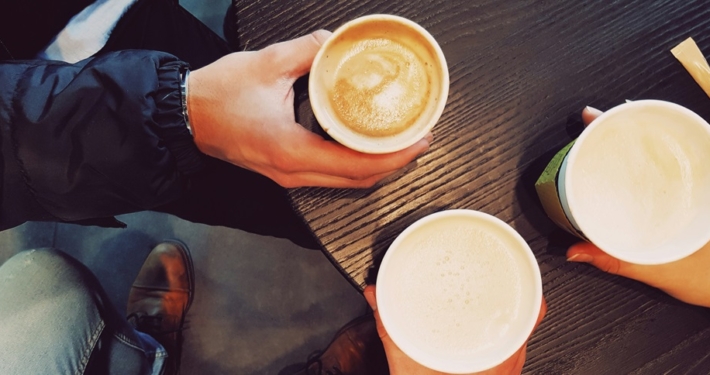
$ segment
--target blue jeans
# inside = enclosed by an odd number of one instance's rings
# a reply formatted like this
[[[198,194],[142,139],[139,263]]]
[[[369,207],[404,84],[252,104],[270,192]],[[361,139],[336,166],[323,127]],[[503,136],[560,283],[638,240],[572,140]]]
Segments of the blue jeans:
[[[51,249],[22,251],[0,266],[0,374],[6,375],[25,374],[160,374],[166,354],[162,346],[146,334],[136,331],[112,305],[95,277],[87,267],[63,252]]]

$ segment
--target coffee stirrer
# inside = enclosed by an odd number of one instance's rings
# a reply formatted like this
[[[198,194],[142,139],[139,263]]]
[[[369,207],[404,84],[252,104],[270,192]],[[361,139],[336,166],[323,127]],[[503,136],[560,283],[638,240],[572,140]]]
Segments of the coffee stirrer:
[[[672,54],[677,58],[691,75],[699,86],[703,89],[706,94],[710,97],[710,67],[706,59],[693,39],[689,37],[671,50]]]

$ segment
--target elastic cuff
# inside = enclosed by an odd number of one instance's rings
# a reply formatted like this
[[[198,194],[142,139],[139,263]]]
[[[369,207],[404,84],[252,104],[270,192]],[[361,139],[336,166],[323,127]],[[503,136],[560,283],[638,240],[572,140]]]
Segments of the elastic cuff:
[[[183,92],[183,84],[188,75],[188,65],[183,62],[170,62],[158,68],[159,87],[155,96],[158,112],[155,119],[157,126],[156,133],[175,158],[178,168],[182,173],[189,174],[195,173],[202,169],[204,156],[198,149],[194,142],[188,120],[186,109],[186,96]]]

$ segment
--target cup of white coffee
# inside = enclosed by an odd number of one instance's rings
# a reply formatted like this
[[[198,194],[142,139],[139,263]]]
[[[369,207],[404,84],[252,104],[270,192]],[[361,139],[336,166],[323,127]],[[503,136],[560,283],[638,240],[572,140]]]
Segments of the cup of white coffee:
[[[313,112],[321,127],[336,141],[352,149],[367,153],[388,153],[400,150],[412,145],[424,137],[441,117],[448,95],[449,83],[448,67],[443,52],[433,37],[419,25],[400,16],[377,14],[357,18],[339,27],[320,49],[313,62],[309,78],[309,95]]]
[[[639,100],[625,103],[611,109],[594,120],[577,139],[562,163],[558,177],[560,202],[569,221],[581,234],[605,252],[621,260],[637,264],[660,264],[676,261],[693,253],[710,241],[710,125],[694,112],[677,104],[658,100]]]
[[[535,326],[542,302],[542,285],[539,267],[531,250],[522,237],[510,226],[496,217],[479,211],[460,209],[442,211],[425,217],[412,224],[397,237],[387,251],[379,268],[377,279],[377,301],[380,318],[387,332],[394,342],[405,354],[425,367],[446,373],[463,374],[481,371],[495,367],[511,357],[526,342]]]

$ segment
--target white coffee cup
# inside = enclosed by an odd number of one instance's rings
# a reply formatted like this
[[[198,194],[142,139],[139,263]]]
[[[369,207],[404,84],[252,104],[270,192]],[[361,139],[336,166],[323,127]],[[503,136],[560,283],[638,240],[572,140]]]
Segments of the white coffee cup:
[[[462,374],[481,371],[495,367],[509,358],[526,342],[534,327],[540,310],[542,298],[542,285],[539,267],[531,250],[524,240],[513,228],[494,216],[473,210],[447,210],[424,217],[411,225],[399,235],[389,248],[382,261],[377,278],[377,298],[379,315],[386,330],[396,345],[412,359],[429,368],[447,373]]]
[[[558,176],[560,201],[571,224],[591,242],[607,253],[621,260],[638,264],[661,264],[678,260],[691,254],[710,241],[710,125],[694,112],[677,104],[656,100],[640,100],[622,104],[607,111],[592,122],[580,135],[564,160]]]
[[[339,27],[323,45],[317,54],[312,65],[309,78],[309,96],[314,114],[320,125],[333,139],[350,148],[361,152],[378,154],[394,152],[409,147],[421,139],[431,130],[442,114],[448,96],[449,80],[447,63],[441,49],[433,37],[421,26],[407,19],[393,15],[375,14],[354,19]]]

